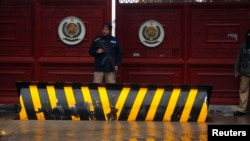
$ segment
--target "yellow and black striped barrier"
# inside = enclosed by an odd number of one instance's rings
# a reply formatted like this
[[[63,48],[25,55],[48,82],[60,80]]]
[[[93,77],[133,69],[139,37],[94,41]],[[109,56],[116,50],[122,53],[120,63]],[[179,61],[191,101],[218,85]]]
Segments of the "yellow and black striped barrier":
[[[111,84],[77,83],[55,82],[16,82],[18,92],[20,101],[20,110],[18,119],[23,120],[114,120],[137,121],[166,121],[195,122],[205,122],[207,118],[209,101],[212,89],[212,86],[208,86],[170,85],[133,84]]]

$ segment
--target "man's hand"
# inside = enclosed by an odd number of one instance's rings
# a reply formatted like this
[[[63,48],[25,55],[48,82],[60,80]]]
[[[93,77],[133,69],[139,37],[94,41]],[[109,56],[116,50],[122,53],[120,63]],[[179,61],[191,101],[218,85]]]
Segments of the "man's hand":
[[[104,49],[100,48],[95,52],[98,53],[104,53]]]
[[[114,69],[117,74],[118,71],[118,66],[115,66]]]
[[[235,72],[234,74],[234,78],[235,76],[237,79],[238,75],[238,72]]]

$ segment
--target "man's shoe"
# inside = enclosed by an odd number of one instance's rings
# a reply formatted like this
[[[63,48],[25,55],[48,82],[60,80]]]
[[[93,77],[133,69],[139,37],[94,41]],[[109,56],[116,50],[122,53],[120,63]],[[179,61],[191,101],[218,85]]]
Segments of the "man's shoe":
[[[235,111],[234,114],[234,116],[244,116],[246,114],[244,113],[239,111]]]

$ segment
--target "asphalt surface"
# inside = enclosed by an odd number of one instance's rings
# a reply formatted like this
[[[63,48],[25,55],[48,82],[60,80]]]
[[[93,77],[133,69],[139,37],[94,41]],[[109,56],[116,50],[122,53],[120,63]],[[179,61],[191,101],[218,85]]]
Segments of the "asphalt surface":
[[[0,109],[0,141],[70,141],[79,141],[77,140],[86,141],[154,141],[207,141],[208,137],[207,130],[208,125],[215,124],[223,124],[227,125],[234,124],[239,124],[250,125],[250,115],[239,117],[235,117],[230,113],[211,113],[208,117],[208,122],[199,123],[195,122],[168,122],[140,121],[83,121],[61,120],[17,120],[18,113],[13,105],[7,106],[2,105]]]

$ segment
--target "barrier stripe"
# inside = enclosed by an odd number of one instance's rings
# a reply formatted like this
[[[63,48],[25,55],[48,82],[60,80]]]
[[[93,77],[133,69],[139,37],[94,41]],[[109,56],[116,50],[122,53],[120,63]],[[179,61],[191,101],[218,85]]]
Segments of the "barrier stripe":
[[[165,111],[166,113],[167,105],[169,102],[171,93],[172,93],[173,88],[171,87],[172,88],[166,87],[162,87],[164,88],[164,92],[161,99],[158,107],[154,116],[154,119],[152,120],[157,121],[162,121],[164,117]]]
[[[163,121],[171,121],[171,117],[175,108],[176,104],[180,94],[181,90],[182,89],[176,88],[175,89],[174,88],[170,97],[169,103],[168,103],[166,111],[163,118]]]
[[[30,83],[27,82],[23,83],[18,83],[18,92],[20,96],[19,98],[21,106],[21,110],[18,117],[23,120],[32,119],[36,119],[40,120],[51,119],[84,120],[124,120],[131,121],[135,120],[158,121],[182,121],[180,122],[193,121],[203,122],[206,120],[208,113],[208,106],[210,93],[212,88],[208,86],[191,86],[183,85],[178,86],[166,85],[149,85],[127,84],[123,85],[119,84],[93,84],[71,83],[56,83],[34,82]]]
[[[66,99],[68,103],[68,107],[71,108],[76,106],[76,103],[72,88],[73,87],[66,86],[64,87]],[[71,115],[72,120],[80,120],[80,118],[78,117],[76,117],[72,115],[72,117]]]
[[[32,100],[30,96],[29,84],[28,86],[20,90],[21,97],[20,98],[22,99],[23,103],[23,105],[21,105],[21,110],[19,114],[19,118],[22,120],[33,119],[37,119],[37,118],[34,108]],[[23,111],[26,111],[26,114],[21,114],[21,113],[25,112]]]
[[[52,108],[51,107],[50,101],[47,99],[49,99],[47,90],[46,85],[42,84],[38,86],[37,87],[39,96],[41,105],[42,105],[37,112],[45,114],[44,115],[45,119],[49,119],[50,117],[49,110],[50,112]],[[48,110],[43,110],[46,109]]]
[[[109,120],[108,119],[106,115],[110,112],[110,104],[107,92],[105,87],[98,87],[98,89],[100,97],[102,104],[105,120]]]
[[[94,110],[93,102],[91,97],[90,92],[88,88],[89,87],[81,87],[81,88],[85,102],[85,104],[88,104],[89,108],[88,106],[89,110],[89,111],[93,112]]]
[[[207,115],[208,111],[208,108],[206,103],[204,102],[202,106],[201,111],[197,120],[197,122],[201,122],[205,121],[208,114]]]
[[[121,110],[121,113],[118,119],[119,120],[127,120],[129,115],[128,115],[131,111],[131,107],[132,107],[134,102],[139,90],[139,87],[131,87],[131,88],[126,100],[125,101],[124,106]]]
[[[77,85],[73,85],[71,86],[72,88],[74,97],[76,104],[73,110],[73,112],[72,110],[74,116],[79,118],[79,120],[89,120],[90,115],[89,117],[88,112],[87,110],[84,102],[84,98],[81,90],[81,85],[75,84]]]
[[[89,86],[91,96],[93,100],[94,110],[94,112],[96,120],[105,120],[105,116],[107,115],[104,115],[104,110],[102,106],[103,104],[101,100],[99,91],[98,90],[98,86]]]
[[[182,122],[187,121],[190,115],[191,108],[193,107],[193,104],[197,94],[198,90],[196,89],[191,89],[188,95],[188,97],[185,104],[180,120],[180,122]]]
[[[136,98],[131,109],[131,111],[128,118],[128,121],[135,120],[141,105],[146,94],[147,90],[147,88],[140,88],[140,89],[137,96],[136,97]]]
[[[154,116],[157,110],[161,99],[164,92],[164,89],[162,88],[157,88],[156,92],[155,92],[151,105],[150,103],[150,107],[147,113],[146,119],[144,120],[153,120],[154,118]]]
[[[33,102],[34,110],[36,111],[36,115],[39,121],[40,120],[45,120],[45,118],[44,113],[40,112],[38,112],[41,107],[42,107],[41,105],[41,101],[39,95],[38,90],[36,85],[30,85],[30,89],[32,101],[36,101],[37,102]]]
[[[50,86],[52,85],[46,87],[47,89],[49,100],[51,105],[51,109],[55,108],[57,105],[57,100],[55,91],[54,86]]]
[[[28,117],[26,113],[27,113],[25,107],[23,100],[23,96],[21,95],[19,99],[20,99],[20,105],[22,108],[19,114],[19,118],[21,118],[23,120],[28,120]]]
[[[130,88],[126,87],[124,87],[121,92],[118,98],[117,102],[115,106],[118,110],[117,113],[117,118],[119,119],[121,112],[124,106],[124,104],[127,98],[130,91]]]
[[[189,115],[190,115],[188,119],[188,121],[197,121],[197,120],[200,115],[200,114],[204,114],[205,113],[201,113],[201,109],[204,102],[204,97],[206,97],[207,93],[206,95],[206,91],[205,91],[201,88],[197,89],[198,91],[193,104],[192,107],[192,108]]]
[[[72,120],[72,111],[70,111],[70,108],[66,97],[66,93],[64,87],[64,86],[68,86],[70,84],[66,83],[64,84],[62,83],[57,83],[59,84],[55,84],[56,96],[58,100],[57,105],[57,109],[55,114],[59,114],[57,115],[59,119],[67,119]],[[65,112],[65,117],[61,117],[63,116],[60,114],[64,114]]]

